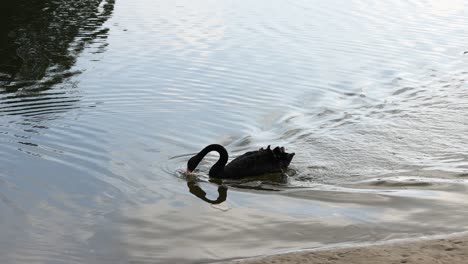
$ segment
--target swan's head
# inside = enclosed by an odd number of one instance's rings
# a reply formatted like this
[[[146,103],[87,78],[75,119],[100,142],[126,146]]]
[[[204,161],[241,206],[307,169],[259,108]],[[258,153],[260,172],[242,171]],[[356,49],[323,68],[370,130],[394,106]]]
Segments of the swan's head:
[[[192,173],[201,161],[200,157],[197,156],[199,155],[196,155],[189,159],[189,161],[187,163],[187,171],[188,173]]]

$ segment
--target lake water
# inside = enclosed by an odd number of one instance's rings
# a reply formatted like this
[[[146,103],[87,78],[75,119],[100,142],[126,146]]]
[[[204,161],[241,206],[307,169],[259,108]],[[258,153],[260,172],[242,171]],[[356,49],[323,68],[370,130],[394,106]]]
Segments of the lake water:
[[[468,64],[468,4],[463,0],[321,1],[240,1],[188,0],[166,1],[134,0],[37,1],[33,4],[23,0],[1,9],[0,76],[0,255],[3,263],[205,263],[299,250],[376,242],[459,232],[468,229]],[[232,157],[269,145],[279,145],[296,154],[287,175],[273,175],[241,181],[212,182],[206,174],[218,155],[209,154],[195,176],[188,177],[181,173],[192,155],[211,143],[224,144]]]

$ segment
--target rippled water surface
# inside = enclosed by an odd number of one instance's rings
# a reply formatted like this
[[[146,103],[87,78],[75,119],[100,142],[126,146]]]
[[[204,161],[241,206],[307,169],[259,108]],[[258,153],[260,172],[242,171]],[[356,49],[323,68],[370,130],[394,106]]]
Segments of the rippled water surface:
[[[0,253],[3,263],[204,263],[298,250],[458,232],[468,229],[468,105],[468,43],[468,5],[462,0],[428,1],[188,1],[112,0],[44,1],[19,1],[1,10],[0,73]],[[287,175],[269,175],[242,181],[210,182],[206,174],[218,155],[210,153],[196,175],[188,176],[181,174],[189,157],[210,143],[224,144],[232,157],[268,145],[282,145],[296,154]]]

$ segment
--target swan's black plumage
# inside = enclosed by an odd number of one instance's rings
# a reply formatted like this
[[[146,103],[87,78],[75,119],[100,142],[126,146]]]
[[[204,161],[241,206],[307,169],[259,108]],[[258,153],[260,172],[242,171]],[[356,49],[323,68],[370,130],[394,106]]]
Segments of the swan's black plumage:
[[[187,169],[189,172],[193,171],[207,154],[212,151],[218,152],[220,156],[218,161],[212,166],[209,172],[209,176],[213,178],[221,178],[238,179],[251,176],[255,176],[268,173],[274,173],[283,172],[289,165],[295,153],[289,153],[285,152],[284,147],[278,147],[271,149],[269,145],[266,149],[262,148],[256,151],[248,152],[236,158],[226,165],[228,158],[228,154],[225,148],[218,144],[213,144],[206,147],[188,161],[187,165]]]

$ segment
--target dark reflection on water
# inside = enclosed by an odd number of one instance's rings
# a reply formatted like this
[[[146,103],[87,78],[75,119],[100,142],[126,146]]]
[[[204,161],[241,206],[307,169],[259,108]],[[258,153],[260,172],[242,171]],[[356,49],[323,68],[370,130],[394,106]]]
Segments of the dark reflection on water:
[[[210,199],[206,197],[206,192],[198,185],[196,181],[187,181],[187,185],[189,189],[190,193],[191,193],[202,200],[209,203],[214,204],[219,204],[225,201],[226,201],[228,188],[222,185],[218,186],[218,197],[215,199]]]
[[[106,38],[108,29],[101,27],[113,11],[113,1],[102,2],[97,0],[77,1],[20,1],[10,1],[3,10],[1,31],[2,39],[0,43],[0,81],[5,92],[16,92],[21,88],[27,93],[45,90],[69,77],[73,76],[76,72],[70,71],[71,67],[75,64],[76,58],[86,45],[99,38]]]
[[[69,79],[81,71],[73,68],[80,53],[87,47],[97,42],[99,46],[95,51],[103,53],[109,29],[102,25],[108,20],[113,11],[114,1],[99,1],[95,0],[79,1],[21,1],[9,1],[2,9],[0,32],[2,36],[0,43],[0,117],[8,115],[20,115],[19,119],[5,117],[5,121],[0,124],[1,133],[11,136],[1,140],[5,142],[15,142],[24,146],[41,148],[41,144],[30,140],[44,134],[50,123],[61,119],[61,114],[80,108],[81,95],[76,82]],[[18,146],[18,150],[36,157],[45,157],[34,150]],[[56,153],[63,152],[59,149],[51,150]]]
[[[274,191],[275,193],[292,187],[288,184],[288,179],[289,175],[285,174],[281,174],[267,174],[249,178],[238,180],[233,180],[209,179],[209,182],[218,185],[218,190],[217,188],[218,196],[216,199],[211,199],[206,197],[206,192],[202,188],[199,183],[204,182],[192,177],[186,177],[187,183],[188,188],[189,186],[189,192],[204,201],[213,204],[219,204],[227,200],[227,193],[228,187],[235,188],[241,190],[248,190],[265,191],[269,192]]]
[[[467,229],[468,109],[466,46],[468,7],[464,1],[342,1],[339,5],[323,1],[229,1],[203,0],[152,1],[148,0],[122,1],[22,1],[0,8],[0,41],[0,255],[4,263],[199,263],[303,249],[455,232]],[[180,174],[190,156],[210,143],[220,143],[228,149],[231,159],[266,145],[281,145],[296,153],[290,170],[282,175],[266,175],[240,181],[212,181],[206,173],[218,157],[212,153],[204,159],[193,179]]]

